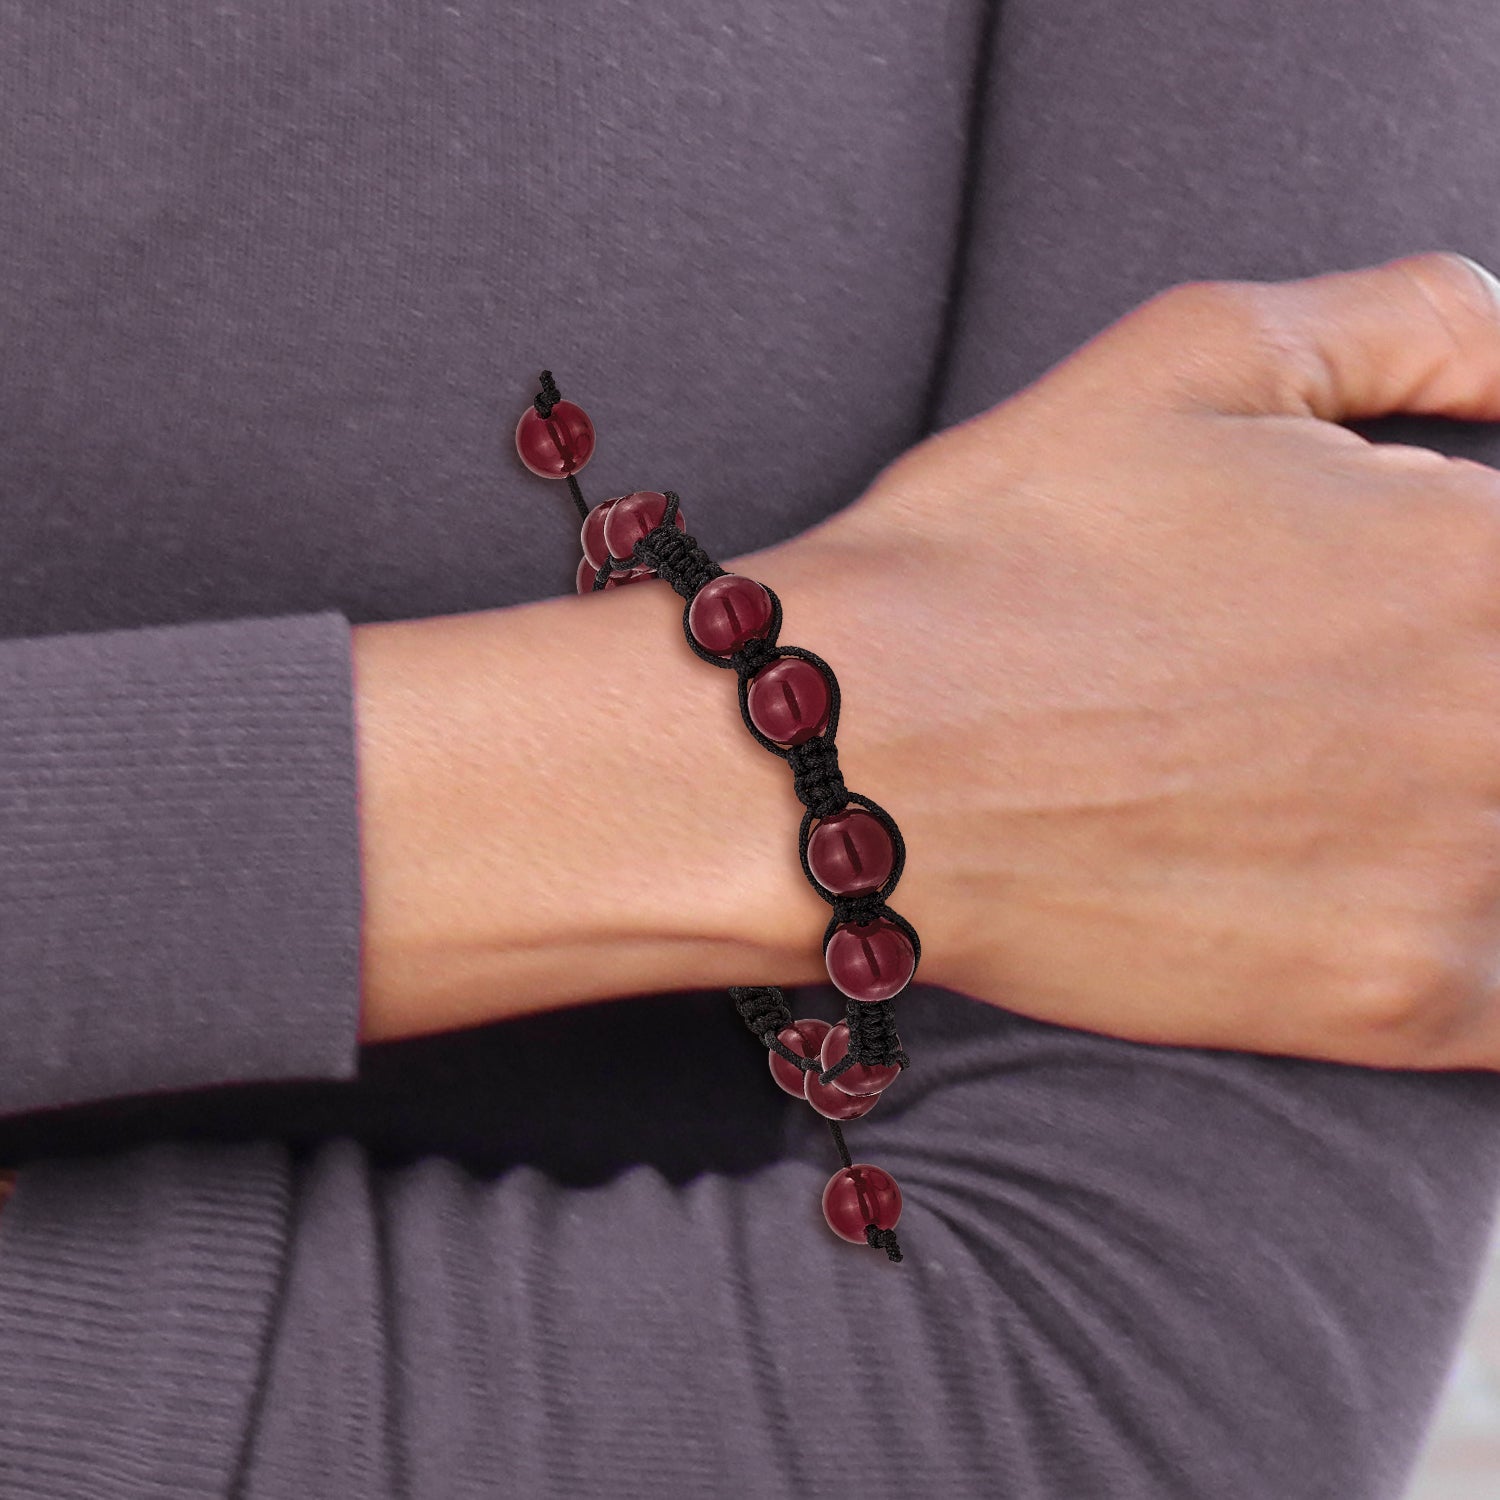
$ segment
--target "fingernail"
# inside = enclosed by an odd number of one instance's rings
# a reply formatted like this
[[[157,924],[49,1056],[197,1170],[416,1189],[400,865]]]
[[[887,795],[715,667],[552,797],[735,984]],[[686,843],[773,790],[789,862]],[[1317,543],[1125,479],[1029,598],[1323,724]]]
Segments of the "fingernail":
[[[1500,278],[1473,259],[1460,253],[1459,258],[1467,262],[1478,274],[1481,280],[1485,285],[1494,301],[1498,310],[1500,310]]]

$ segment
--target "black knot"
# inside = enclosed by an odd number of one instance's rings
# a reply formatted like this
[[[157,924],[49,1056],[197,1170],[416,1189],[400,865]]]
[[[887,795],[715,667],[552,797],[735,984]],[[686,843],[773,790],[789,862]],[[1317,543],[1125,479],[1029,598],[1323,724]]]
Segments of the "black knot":
[[[748,641],[737,651],[731,654],[728,659],[740,672],[747,676],[752,676],[762,668],[781,654],[773,643],[765,637],[754,637]]]
[[[819,735],[790,748],[785,757],[793,773],[795,794],[811,811],[815,817],[823,818],[844,809],[850,799],[838,762],[837,745],[825,735]]]
[[[673,521],[656,526],[638,541],[632,555],[637,565],[648,565],[682,597],[690,600],[706,582],[726,571],[709,557],[694,537],[678,529]]]
[[[878,1229],[871,1223],[865,1230],[867,1243],[872,1247],[884,1248],[890,1260],[898,1262],[903,1259],[894,1229]]]
[[[544,370],[541,374],[541,391],[534,399],[534,406],[539,416],[545,420],[550,417],[552,409],[561,399],[551,372]]]
[[[772,1051],[807,1072],[817,1065],[815,1060],[803,1058],[778,1039],[778,1031],[794,1024],[792,1014],[785,1004],[780,989],[773,986],[750,987],[746,986],[730,986],[729,993],[750,1030]]]
[[[901,1048],[895,1025],[894,999],[870,1002],[847,999],[845,1019],[850,1031],[849,1054],[859,1063],[880,1066],[898,1064],[904,1068],[910,1060]]]
[[[882,915],[887,908],[879,892],[868,892],[857,895],[835,897],[832,903],[835,923],[840,924],[869,922]]]
[[[848,998],[846,1002],[845,1019],[849,1032],[849,1042],[845,1055],[833,1067],[819,1074],[819,1081],[827,1085],[855,1064],[877,1066],[909,1066],[909,1056],[902,1049],[895,1028],[894,999],[872,1002],[860,1001]]]
[[[774,1037],[778,1031],[793,1024],[793,1018],[783,999],[780,989],[773,986],[730,986],[729,995],[751,1032],[763,1041]]]

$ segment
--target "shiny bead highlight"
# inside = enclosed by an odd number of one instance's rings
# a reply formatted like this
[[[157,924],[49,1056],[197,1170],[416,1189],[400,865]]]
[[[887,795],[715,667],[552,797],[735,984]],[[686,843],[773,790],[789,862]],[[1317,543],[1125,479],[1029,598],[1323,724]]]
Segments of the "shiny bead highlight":
[[[822,1198],[824,1216],[833,1232],[850,1243],[867,1244],[865,1226],[873,1223],[877,1229],[893,1229],[899,1220],[902,1204],[900,1189],[893,1178],[879,1167],[862,1163],[853,1163],[834,1174],[826,1186]]]
[[[588,463],[595,446],[595,433],[592,422],[582,408],[569,401],[559,401],[553,405],[549,418],[541,418],[534,405],[527,407],[519,419],[515,434],[515,444],[522,463],[533,473],[545,478],[565,478],[578,472]]]

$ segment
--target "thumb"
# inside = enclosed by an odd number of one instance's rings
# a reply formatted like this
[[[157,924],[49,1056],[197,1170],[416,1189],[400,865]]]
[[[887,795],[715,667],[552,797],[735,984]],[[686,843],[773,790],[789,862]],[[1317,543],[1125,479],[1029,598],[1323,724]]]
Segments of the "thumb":
[[[1184,283],[1161,292],[1116,326],[1123,332],[1137,316],[1143,333],[1138,358],[1155,348],[1156,371],[1140,368],[1139,378],[1146,388],[1166,392],[1184,406],[1206,406],[1230,414],[1301,415],[1338,423],[1401,412],[1500,421],[1500,284],[1468,258],[1452,252],[1423,252],[1368,267],[1276,283],[1237,281]]]

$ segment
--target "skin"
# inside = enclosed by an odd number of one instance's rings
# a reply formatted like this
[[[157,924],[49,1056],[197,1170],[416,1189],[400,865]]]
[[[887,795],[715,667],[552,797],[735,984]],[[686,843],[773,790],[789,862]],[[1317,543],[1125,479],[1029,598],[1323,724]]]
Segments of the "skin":
[[[1437,252],[1284,284],[1196,283],[1171,289],[1128,314],[1012,399],[923,443],[893,463],[855,504],[785,548],[796,565],[780,577],[817,651],[834,666],[846,706],[837,731],[847,781],[889,810],[907,841],[908,865],[890,901],[923,935],[922,977],[1038,1019],[1149,1043],[1257,1051],[1400,1069],[1497,1068],[1500,1053],[1500,473],[1420,447],[1374,444],[1337,423],[1401,411],[1500,421],[1500,306],[1470,262]],[[812,931],[827,912],[799,872],[783,889],[793,930]]]
[[[1500,473],[1420,447],[1370,443],[1340,423],[1401,412],[1500,422],[1500,298],[1463,258],[1437,252],[1286,283],[1192,283],[1168,289],[1110,326],[1013,398],[912,448],[845,509],[790,541],[721,564],[766,583],[783,601],[782,642],[811,648],[835,670],[843,703],[835,734],[846,784],[884,806],[902,831],[908,861],[890,901],[923,938],[918,977],[1034,1018],[1147,1043],[1253,1051],[1400,1069],[1500,1069]],[[363,909],[361,1041],[387,1040],[640,993],[726,985],[826,983],[820,938],[829,914],[794,858],[802,808],[785,766],[745,732],[730,672],[708,668],[681,639],[681,597],[654,579],[607,593],[353,630]]]
[[[852,504],[797,538],[722,564],[767,584],[783,600],[782,642],[808,645],[834,669],[843,702],[835,734],[846,784],[884,806],[902,830],[908,861],[890,901],[923,938],[919,977],[1028,1016],[1142,1042],[1253,1051],[1408,1069],[1500,1067],[1500,473],[1412,445],[1373,444],[1339,423],[1401,411],[1500,421],[1500,303],[1462,257],[1433,253],[1287,283],[1194,283],[1171,288],[1129,313],[1011,399],[908,450]],[[705,666],[681,640],[681,598],[654,580],[599,595],[355,631],[366,888],[366,1041],[656,990],[826,982],[820,942],[829,912],[794,858],[801,807],[785,766],[744,731],[730,674]]]

